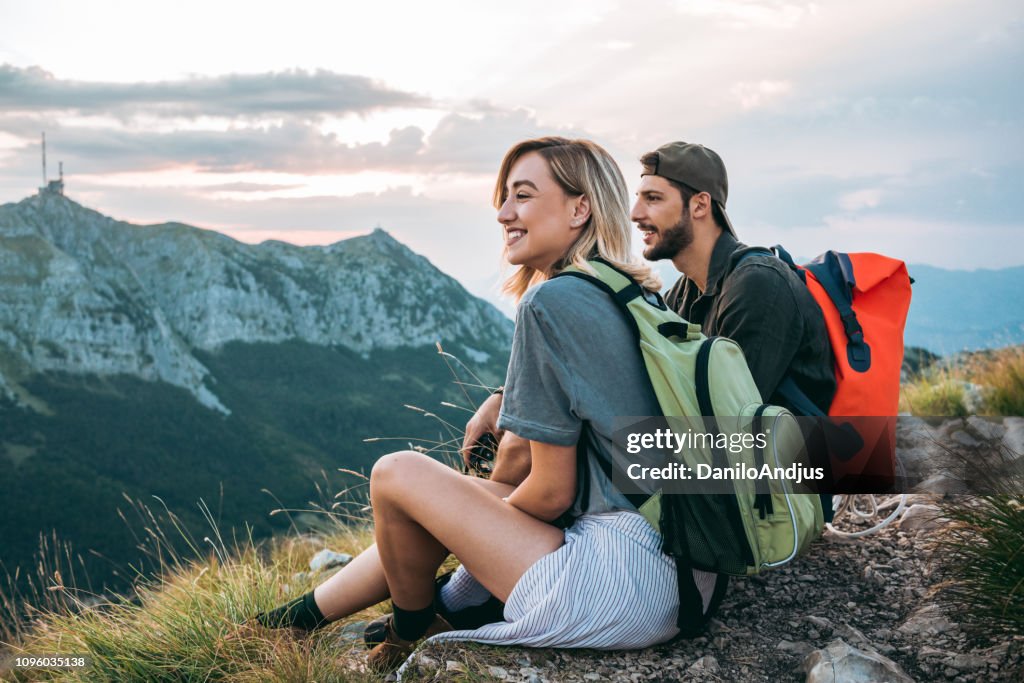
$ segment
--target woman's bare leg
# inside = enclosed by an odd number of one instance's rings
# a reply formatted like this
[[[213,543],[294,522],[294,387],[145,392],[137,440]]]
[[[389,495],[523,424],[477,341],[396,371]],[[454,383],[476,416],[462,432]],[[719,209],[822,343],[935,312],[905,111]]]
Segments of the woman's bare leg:
[[[433,578],[438,567],[450,551],[459,559],[470,573],[498,599],[505,601],[524,572],[540,558],[561,546],[564,541],[564,532],[503,502],[481,485],[477,485],[448,467],[419,453],[405,451],[384,456],[374,465],[370,483],[378,551],[393,600],[409,611],[430,606],[433,598]]]
[[[390,594],[376,543],[367,548],[348,564],[316,588],[314,592],[314,600],[326,619],[332,621],[349,615],[388,599]],[[509,495],[515,487],[479,478],[457,475],[475,484],[495,497],[499,498]]]
[[[314,599],[321,612],[328,621],[333,621],[362,610],[385,600],[390,596],[376,544],[372,544],[340,570],[314,590]]]

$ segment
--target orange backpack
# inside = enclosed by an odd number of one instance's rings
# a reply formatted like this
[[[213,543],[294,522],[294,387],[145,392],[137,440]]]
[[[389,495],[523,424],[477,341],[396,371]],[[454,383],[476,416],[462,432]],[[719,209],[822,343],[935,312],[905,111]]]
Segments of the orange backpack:
[[[895,474],[895,432],[904,348],[903,334],[911,297],[912,280],[903,261],[872,253],[846,253],[828,251],[804,266],[798,266],[780,245],[771,250],[799,275],[822,310],[832,348],[837,389],[828,412],[834,424],[855,430],[861,442],[847,453],[831,459],[832,478],[838,492],[879,492],[892,485]],[[800,414],[811,416],[824,415],[788,377],[778,389]]]

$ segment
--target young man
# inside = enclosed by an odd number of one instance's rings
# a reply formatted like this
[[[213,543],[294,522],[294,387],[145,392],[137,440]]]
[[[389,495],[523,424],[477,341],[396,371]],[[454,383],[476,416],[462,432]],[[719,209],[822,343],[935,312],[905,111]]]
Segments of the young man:
[[[792,409],[792,405],[777,391],[783,379],[790,376],[805,395],[826,413],[836,389],[830,347],[822,312],[802,281],[782,261],[766,253],[753,252],[738,240],[725,210],[729,184],[724,163],[715,152],[699,144],[672,141],[641,157],[642,179],[631,217],[643,235],[644,257],[652,261],[670,259],[682,275],[666,296],[666,303],[690,322],[700,324],[705,335],[730,337],[741,346],[763,400]]]
[[[724,163],[715,152],[698,144],[672,142],[640,157],[643,168],[637,200],[630,215],[643,235],[644,257],[653,261],[670,259],[682,275],[666,296],[666,303],[687,321],[699,324],[705,335],[730,337],[740,345],[763,400],[794,410],[777,389],[787,375],[826,414],[836,389],[832,366],[831,350],[822,312],[800,279],[779,259],[740,243],[725,210],[729,184]],[[726,591],[728,575],[716,575],[714,596],[705,618],[711,618]],[[694,571],[695,578],[714,576]]]

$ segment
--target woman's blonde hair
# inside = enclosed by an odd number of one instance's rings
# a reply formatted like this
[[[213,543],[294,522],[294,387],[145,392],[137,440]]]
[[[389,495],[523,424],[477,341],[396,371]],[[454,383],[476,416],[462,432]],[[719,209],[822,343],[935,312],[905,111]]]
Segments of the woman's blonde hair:
[[[619,167],[606,150],[591,141],[579,139],[575,140],[552,136],[523,141],[512,147],[502,161],[493,196],[494,206],[500,210],[508,196],[507,183],[512,167],[525,154],[536,152],[545,159],[555,180],[568,197],[587,196],[590,204],[590,216],[576,240],[562,259],[555,263],[550,272],[543,272],[528,266],[522,266],[503,284],[503,292],[512,295],[517,302],[530,287],[551,277],[572,264],[588,272],[593,272],[585,261],[599,256],[631,276],[643,287],[651,291],[660,291],[661,282],[651,269],[632,254],[630,247],[632,228],[629,216],[628,191]]]

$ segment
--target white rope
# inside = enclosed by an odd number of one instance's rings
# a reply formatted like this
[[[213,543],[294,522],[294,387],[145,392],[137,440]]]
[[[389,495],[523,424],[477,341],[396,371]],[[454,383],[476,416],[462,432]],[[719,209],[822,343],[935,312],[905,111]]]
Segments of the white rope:
[[[863,520],[873,519],[880,510],[889,507],[889,500],[880,508],[877,503],[875,496],[870,494],[860,496],[847,495],[841,496],[833,496],[834,520],[848,510],[856,517]],[[830,523],[826,523],[826,529],[831,533],[840,537],[851,538],[861,537],[876,533],[890,524],[901,516],[906,506],[908,495],[904,493],[898,496],[899,502],[894,511],[881,521],[867,529],[851,532],[844,531],[837,529]],[[866,512],[859,509],[854,502],[856,498],[864,498],[870,507],[870,511]]]
[[[830,523],[825,525],[827,531],[837,536],[847,538],[858,538],[876,533],[901,517],[906,507],[908,499],[908,494],[904,493],[889,498],[879,505],[874,494],[852,495],[836,495],[832,497],[834,510],[833,522],[849,510],[851,514],[859,520],[866,521],[876,518],[878,514],[892,506],[898,500],[894,511],[870,528],[851,532],[839,530]],[[895,474],[901,478],[906,476],[903,462],[898,456],[895,460]],[[868,511],[860,510],[855,502],[860,497],[869,507]]]
[[[872,519],[878,512],[878,507],[874,495],[860,496],[870,504],[870,509],[866,511],[859,510],[856,505],[856,498],[852,496],[849,497],[849,510],[853,514],[861,519]]]

